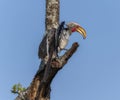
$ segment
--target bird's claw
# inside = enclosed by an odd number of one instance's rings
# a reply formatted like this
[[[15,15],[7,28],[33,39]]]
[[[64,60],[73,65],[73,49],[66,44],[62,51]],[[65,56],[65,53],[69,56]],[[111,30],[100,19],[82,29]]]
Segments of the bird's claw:
[[[64,48],[65,49],[61,49],[67,51],[69,50],[65,48]]]

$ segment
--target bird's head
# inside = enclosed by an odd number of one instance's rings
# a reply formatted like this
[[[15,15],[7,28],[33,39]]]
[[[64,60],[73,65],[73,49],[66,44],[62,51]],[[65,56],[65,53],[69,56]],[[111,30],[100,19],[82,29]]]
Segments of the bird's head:
[[[69,29],[71,34],[74,32],[78,32],[82,35],[85,40],[86,36],[86,31],[83,29],[85,28],[83,28],[78,24],[74,22],[69,22],[71,23],[66,24],[67,28]]]

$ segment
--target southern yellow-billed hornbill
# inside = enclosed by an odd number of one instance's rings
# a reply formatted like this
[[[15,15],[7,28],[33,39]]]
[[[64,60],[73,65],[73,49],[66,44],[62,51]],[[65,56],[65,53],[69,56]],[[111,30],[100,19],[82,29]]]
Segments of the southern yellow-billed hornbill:
[[[41,43],[40,44],[38,53],[39,59],[40,57],[42,61],[41,62],[40,68],[41,67],[40,71],[41,71],[45,68],[45,73],[43,79],[43,80],[45,83],[48,77],[48,75],[47,74],[50,69],[50,64],[52,60],[53,59],[57,57],[58,57],[58,53],[66,47],[68,43],[70,35],[74,32],[78,32],[82,35],[85,40],[86,36],[86,32],[79,24],[72,22],[71,22],[67,24],[66,23],[66,27],[63,26],[65,26],[65,22],[63,22],[59,25],[58,29],[53,28],[47,31],[48,32],[44,37]],[[44,67],[46,66],[46,68]]]
[[[65,22],[62,22],[59,28],[59,30],[57,34],[58,34],[57,43],[57,51],[59,52],[64,49],[65,49],[65,48],[67,45],[68,44],[70,35],[74,32],[78,32],[82,35],[85,40],[86,36],[86,31],[83,29],[85,28],[83,28],[78,24],[74,22],[71,22],[67,24],[66,23],[66,27],[64,27]]]
[[[65,24],[65,22],[63,22],[59,25],[58,29],[54,29],[54,28],[49,30],[48,32],[49,33],[45,35],[39,47],[39,51],[38,54],[39,58],[40,58],[46,62],[47,62],[50,56],[52,56],[52,58],[55,58],[57,56],[57,52],[58,53],[62,50],[64,50],[67,45],[68,44],[70,35],[74,32],[78,32],[82,35],[85,40],[86,36],[86,31],[78,24],[74,22],[72,22]]]

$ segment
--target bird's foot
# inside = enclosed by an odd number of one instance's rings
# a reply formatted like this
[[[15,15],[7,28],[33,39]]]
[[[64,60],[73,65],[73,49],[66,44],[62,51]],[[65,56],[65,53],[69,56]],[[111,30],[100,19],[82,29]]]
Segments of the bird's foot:
[[[65,49],[61,49],[67,51],[69,50],[65,48],[64,48]]]

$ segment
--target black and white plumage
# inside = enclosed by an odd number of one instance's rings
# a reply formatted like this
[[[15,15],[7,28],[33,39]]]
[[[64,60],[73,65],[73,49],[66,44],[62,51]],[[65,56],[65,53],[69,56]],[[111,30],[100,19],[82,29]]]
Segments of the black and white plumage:
[[[60,32],[59,30],[57,34],[59,34],[57,40],[58,41],[57,44],[57,50],[59,53],[62,49],[63,51],[67,45],[69,41],[70,35],[74,32],[78,32],[82,35],[85,40],[86,36],[86,31],[78,24],[74,22],[69,22],[71,23],[66,24],[66,27],[64,27],[65,22],[62,22],[60,26]]]
[[[55,43],[56,39],[55,41],[55,35],[57,31],[58,30],[54,28],[49,30],[48,31],[48,32],[44,37],[39,46],[38,55],[38,57],[45,61],[46,62],[47,62],[49,58],[53,53],[55,50]]]
[[[61,34],[60,34],[59,38],[58,42],[59,40],[58,45],[58,49],[57,47],[59,53],[62,49],[63,51],[67,45],[69,41],[69,36],[70,38],[69,32],[67,28],[66,28],[64,29],[63,29]]]

